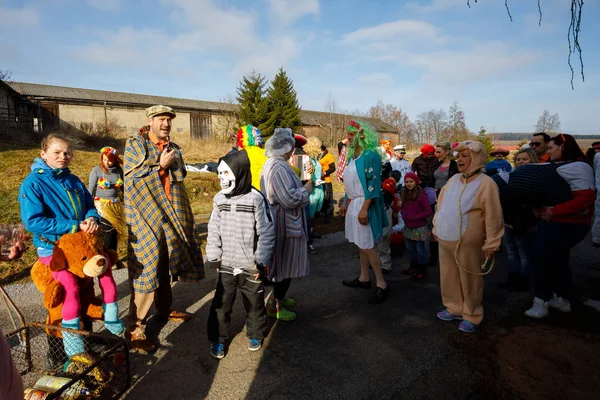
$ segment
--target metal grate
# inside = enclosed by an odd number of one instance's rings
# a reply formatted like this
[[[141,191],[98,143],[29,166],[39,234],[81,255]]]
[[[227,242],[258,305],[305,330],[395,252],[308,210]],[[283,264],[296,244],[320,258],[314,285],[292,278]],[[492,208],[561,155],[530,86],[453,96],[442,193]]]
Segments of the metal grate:
[[[32,388],[44,376],[67,379],[44,378],[48,380],[54,380],[59,389],[44,398],[49,399],[117,399],[130,387],[130,373],[127,343],[124,339],[110,335],[69,329],[37,323],[31,323],[6,335],[13,359],[22,377],[25,389]],[[64,348],[63,331],[83,337],[85,352],[71,357],[69,363]]]

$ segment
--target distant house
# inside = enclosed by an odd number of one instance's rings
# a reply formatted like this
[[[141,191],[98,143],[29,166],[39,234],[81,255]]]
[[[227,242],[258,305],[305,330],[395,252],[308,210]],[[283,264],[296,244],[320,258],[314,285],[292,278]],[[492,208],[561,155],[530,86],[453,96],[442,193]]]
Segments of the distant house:
[[[33,131],[76,130],[92,134],[108,132],[118,137],[127,137],[136,132],[146,121],[144,110],[149,106],[159,104],[167,105],[175,109],[177,116],[173,122],[172,133],[174,137],[186,140],[233,134],[236,124],[237,105],[226,103],[148,95],[16,82],[0,82],[0,128],[7,126]],[[312,111],[302,111],[301,116],[305,132],[308,136],[317,135],[324,139],[336,132],[334,138],[339,138],[340,126],[344,127],[353,116]],[[397,130],[379,120],[365,119],[376,128],[382,137],[397,135]]]

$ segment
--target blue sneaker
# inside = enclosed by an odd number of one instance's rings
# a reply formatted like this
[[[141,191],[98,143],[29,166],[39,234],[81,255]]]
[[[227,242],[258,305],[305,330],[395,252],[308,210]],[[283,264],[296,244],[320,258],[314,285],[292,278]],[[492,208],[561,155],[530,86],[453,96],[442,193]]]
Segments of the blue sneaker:
[[[476,330],[477,326],[466,320],[463,320],[460,324],[458,329],[463,332],[468,333],[472,333]]]
[[[216,359],[220,359],[224,358],[225,354],[224,349],[224,345],[221,343],[212,343],[210,352],[212,357]]]
[[[437,313],[437,318],[444,321],[461,320],[462,320],[462,317],[451,314],[449,311],[445,310],[442,311]]]
[[[262,341],[258,339],[250,339],[248,347],[248,350],[253,351],[257,351],[261,349],[262,345]]]

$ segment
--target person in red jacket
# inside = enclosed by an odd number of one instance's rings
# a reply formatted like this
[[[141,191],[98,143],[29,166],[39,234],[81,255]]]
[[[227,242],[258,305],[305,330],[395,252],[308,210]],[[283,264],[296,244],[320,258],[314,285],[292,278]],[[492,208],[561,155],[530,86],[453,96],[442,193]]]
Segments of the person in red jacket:
[[[568,182],[572,193],[572,199],[558,204],[553,207],[544,207],[533,210],[538,220],[538,227],[535,248],[534,298],[532,307],[524,313],[531,318],[542,318],[548,315],[550,307],[566,312],[571,312],[572,271],[569,262],[570,250],[586,237],[591,225],[596,194],[593,169],[586,161],[585,156],[573,136],[565,134],[560,134],[550,139],[547,152],[552,163],[558,164],[557,173]]]
[[[426,266],[429,262],[430,258],[429,245],[430,235],[430,231],[427,218],[431,216],[433,212],[428,198],[423,189],[418,185],[421,183],[419,178],[416,173],[408,172],[404,178],[404,187],[401,194],[402,202],[402,207],[401,214],[405,224],[404,233],[406,240],[406,247],[410,252],[411,261],[410,266],[404,273],[410,275],[414,278],[419,279],[423,278]]]

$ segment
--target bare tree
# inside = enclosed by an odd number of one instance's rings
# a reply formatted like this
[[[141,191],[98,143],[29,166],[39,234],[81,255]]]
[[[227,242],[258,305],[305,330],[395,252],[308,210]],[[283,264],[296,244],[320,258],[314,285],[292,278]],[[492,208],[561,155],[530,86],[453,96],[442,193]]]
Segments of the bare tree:
[[[12,77],[12,73],[8,70],[0,69],[0,81],[8,81]]]
[[[325,131],[326,139],[325,141],[327,145],[333,145],[343,136],[348,117],[340,110],[339,105],[331,93],[329,93],[325,104],[324,111],[327,115],[326,123],[319,127]]]
[[[449,110],[449,114],[448,123],[446,128],[443,133],[442,137],[438,137],[438,140],[443,140],[448,141],[452,143],[464,140],[468,138],[472,134],[466,127],[464,112],[462,110],[456,101],[451,106]]]
[[[398,139],[399,143],[408,144],[412,144],[415,142],[414,133],[415,129],[407,114],[403,112],[402,109],[391,104],[386,104],[379,100],[376,105],[371,107],[369,111],[369,117],[378,119],[392,126],[398,130]]]
[[[445,112],[441,110],[432,110],[419,114],[415,122],[416,141],[420,144],[427,143],[432,143],[439,140],[445,140],[444,132],[447,127],[447,116]]]
[[[561,124],[559,118],[559,114],[557,113],[551,115],[548,110],[544,110],[538,119],[537,123],[535,127],[536,132],[545,132],[549,134],[552,133],[559,133]]]
[[[218,99],[223,105],[223,109],[220,114],[216,117],[215,126],[215,137],[224,142],[233,141],[233,137],[239,128],[241,124],[239,108],[234,96],[228,94]]]

